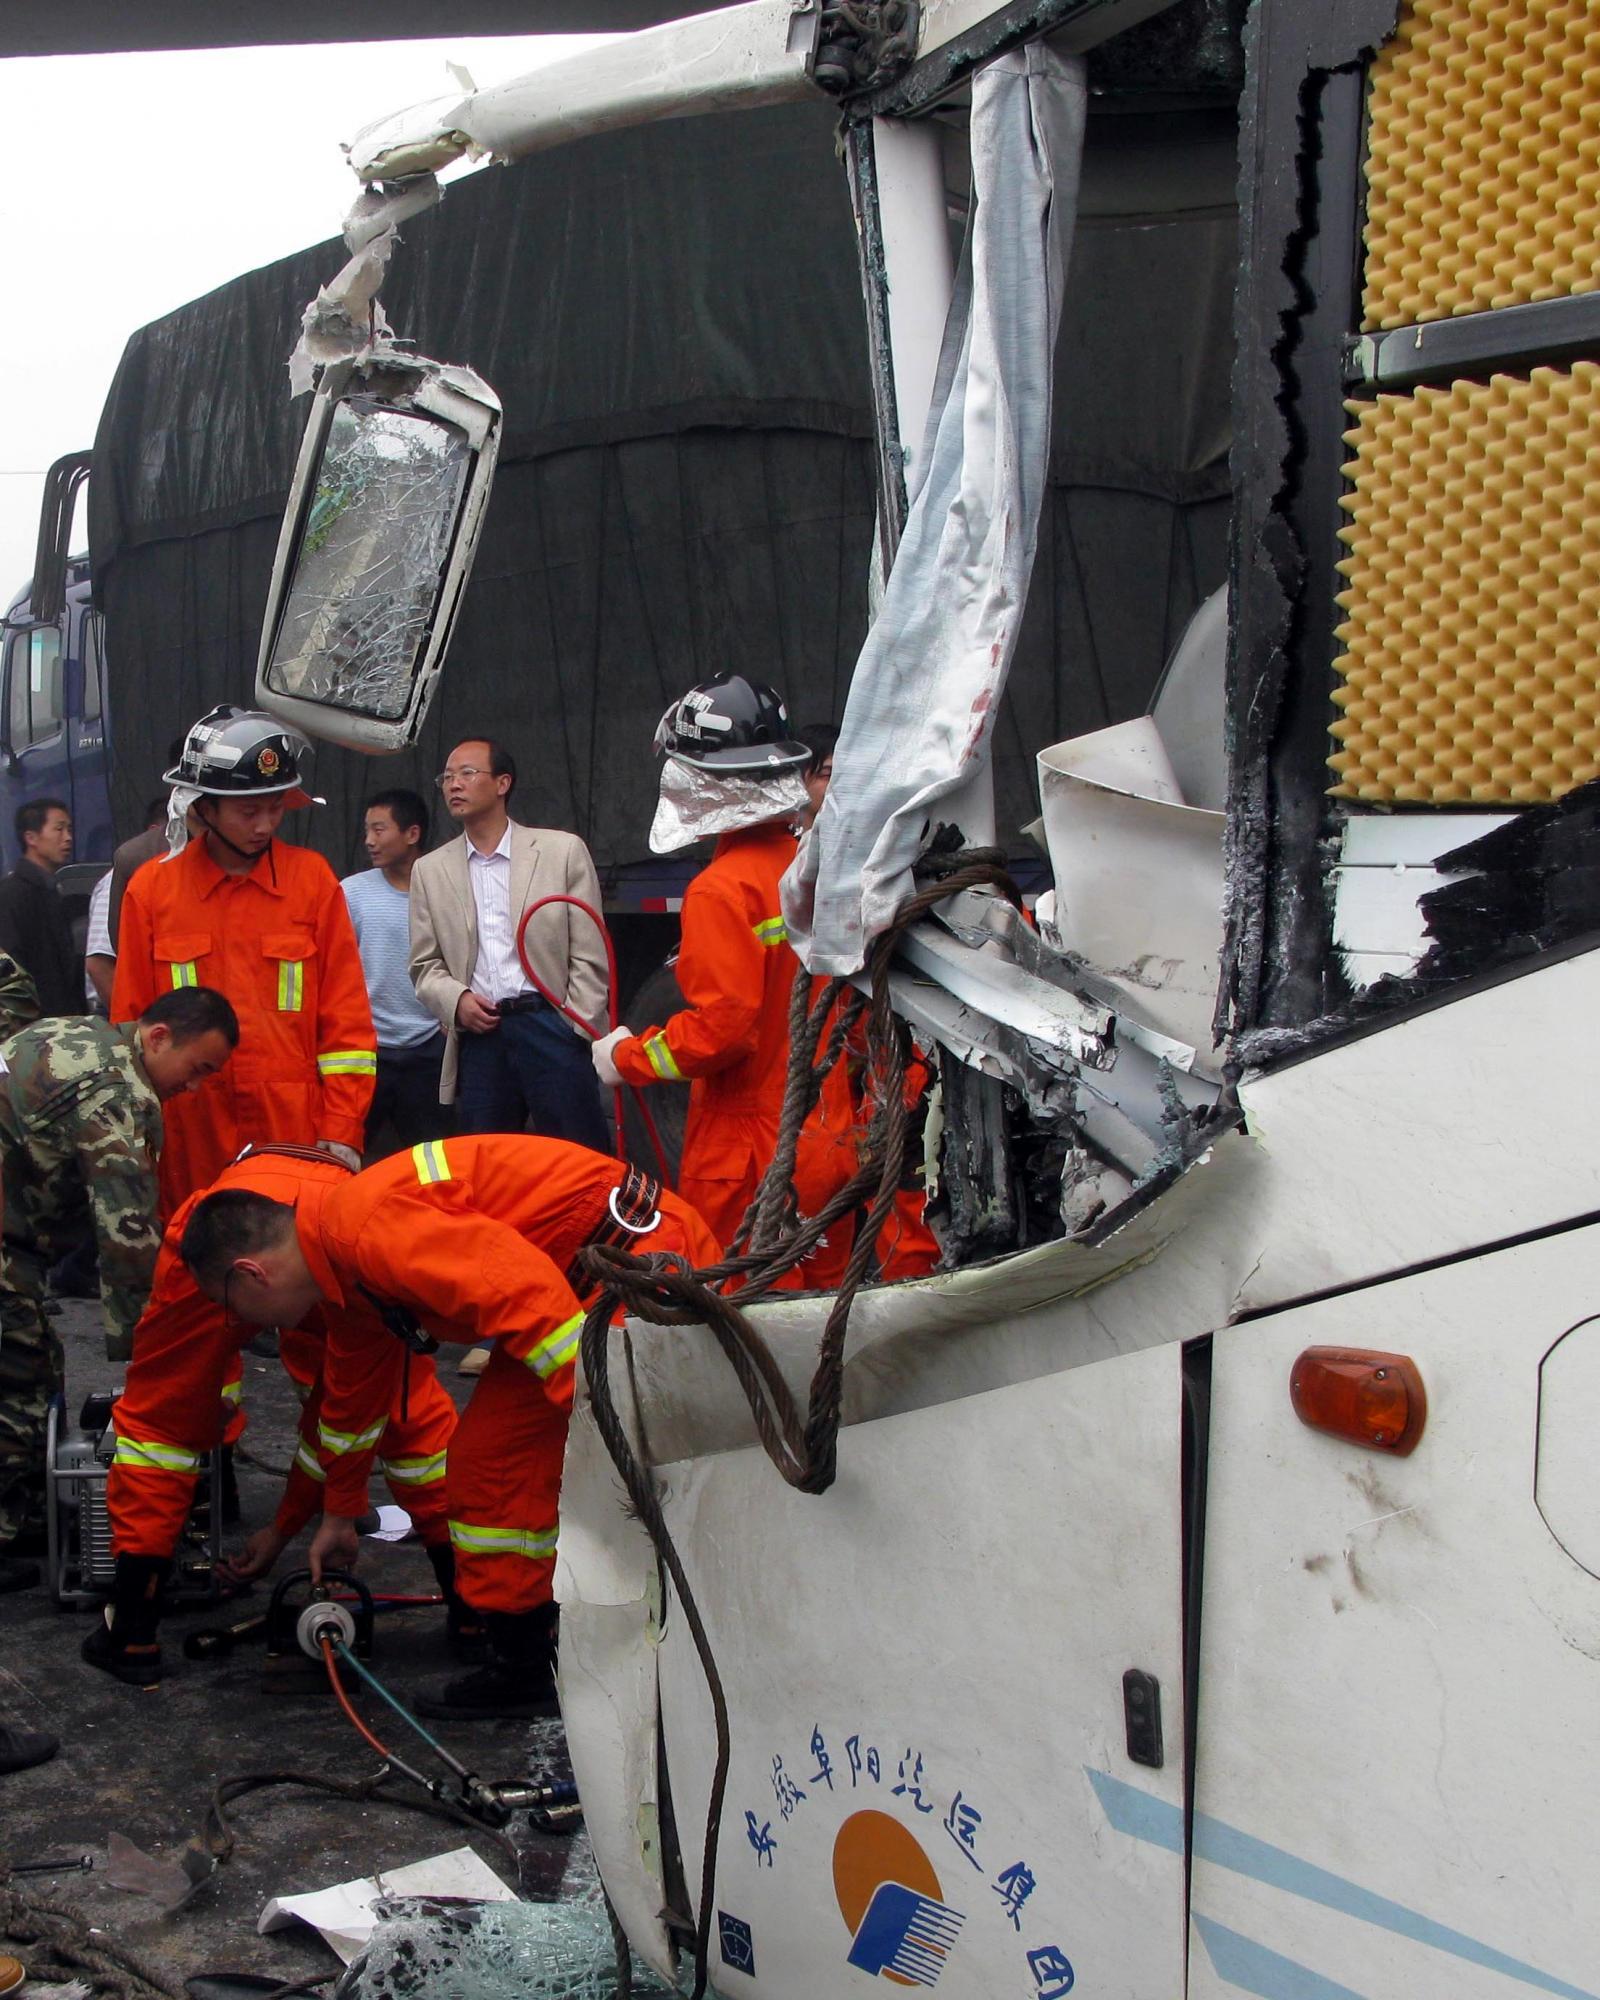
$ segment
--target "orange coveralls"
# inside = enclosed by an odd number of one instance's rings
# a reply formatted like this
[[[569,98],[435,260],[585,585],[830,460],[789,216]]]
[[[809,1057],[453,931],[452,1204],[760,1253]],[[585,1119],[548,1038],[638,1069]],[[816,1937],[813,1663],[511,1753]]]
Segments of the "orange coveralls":
[[[242,1039],[226,1069],[166,1105],[160,1180],[164,1212],[170,1216],[190,1193],[211,1185],[248,1142],[285,1141],[311,1145],[324,1138],[360,1150],[376,1075],[376,1042],[359,953],[343,896],[328,864],[312,851],[275,840],[248,875],[234,877],[217,866],[197,836],[175,860],[147,862],[132,878],[124,898],[111,1012],[114,1023],[138,1017],[159,994],[181,986],[206,985],[223,992],[238,1013]]]
[[[149,1302],[136,1331],[134,1354],[112,1419],[116,1442],[106,1490],[115,1553],[170,1556],[188,1515],[203,1455],[219,1443],[236,1407],[240,1372],[239,1331],[197,1287],[177,1251],[197,1194],[171,1221],[160,1252]],[[405,1389],[381,1422],[376,1448],[394,1500],[410,1515],[424,1544],[431,1547],[447,1542],[445,1495],[446,1452],[457,1420],[454,1406],[427,1357],[414,1358]],[[298,1447],[274,1525],[290,1537],[322,1510],[322,1466],[317,1452],[324,1328],[320,1308],[293,1335],[291,1376],[307,1390]],[[247,1189],[290,1204],[309,1182],[330,1186],[353,1179],[343,1166],[266,1154],[247,1158],[223,1172],[218,1187]],[[351,1309],[379,1338],[387,1338],[371,1304],[358,1294]]]
[[[632,1084],[690,1080],[691,1092],[678,1184],[680,1194],[701,1214],[722,1246],[730,1242],[776,1146],[788,1058],[790,997],[799,962],[788,944],[778,885],[797,848],[788,827],[777,823],[721,835],[710,863],[689,885],[683,903],[677,977],[687,1007],[664,1026],[620,1042],[611,1053],[619,1073]]]
[[[860,1146],[868,1116],[865,1020],[858,1021],[837,1061],[824,1081],[818,1103],[801,1132],[793,1178],[801,1216],[813,1216],[853,1177],[860,1164]],[[918,1176],[916,1185],[902,1184],[878,1236],[874,1252],[878,1279],[889,1282],[927,1275],[938,1267],[942,1247],[924,1218],[926,1195]],[[804,1285],[812,1289],[835,1289],[842,1279],[854,1243],[855,1221],[848,1215],[831,1226],[827,1235],[801,1267]],[[914,1053],[906,1068],[903,1095],[908,1111],[918,1106],[931,1081],[927,1064]],[[915,1170],[916,1158],[906,1160],[906,1169]]]
[[[608,1205],[626,1170],[620,1162],[571,1143],[523,1135],[481,1134],[419,1144],[336,1186],[306,1185],[295,1206],[298,1242],[328,1306],[329,1336],[319,1437],[325,1513],[348,1518],[363,1513],[373,1445],[405,1362],[402,1340],[343,1308],[366,1287],[386,1305],[399,1308],[439,1341],[493,1349],[450,1447],[446,1488],[457,1592],[474,1611],[521,1613],[551,1600],[560,1482],[584,1311],[567,1274],[577,1252],[609,1222]],[[629,1247],[682,1254],[696,1264],[714,1261],[718,1250],[700,1217],[678,1197],[662,1192],[659,1225]]]

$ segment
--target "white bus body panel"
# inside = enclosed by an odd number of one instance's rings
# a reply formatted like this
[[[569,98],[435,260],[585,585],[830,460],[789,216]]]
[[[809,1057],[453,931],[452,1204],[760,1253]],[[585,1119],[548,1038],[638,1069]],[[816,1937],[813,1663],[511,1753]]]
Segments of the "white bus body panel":
[[[1519,1990],[1579,1996],[1600,1992],[1600,1903],[1594,1891],[1596,1801],[1600,1796],[1600,1582],[1562,1549],[1535,1504],[1542,1360],[1566,1332],[1600,1310],[1600,1229],[1588,1226],[1227,1330],[1215,1340],[1204,1582],[1190,2000],[1252,1992],[1417,2000],[1504,2000]],[[1311,1344],[1401,1351],[1417,1362],[1428,1396],[1427,1428],[1411,1457],[1393,1460],[1309,1430],[1294,1417],[1287,1387],[1292,1360]],[[1589,1407],[1562,1413],[1587,1425],[1589,1505],[1598,1485],[1600,1321],[1562,1343],[1576,1358],[1546,1404],[1584,1395]]]
[[[736,1710],[718,1908],[750,1929],[759,1985],[713,1958],[721,1991],[843,1995],[858,1978],[829,1873],[844,1801],[807,1784],[813,1729],[833,1754],[854,1733],[895,1759],[919,1749],[938,1793],[929,1848],[950,1852],[939,1883],[952,1898],[964,1861],[942,1823],[958,1789],[1037,1876],[1032,1909],[1056,1924],[1045,1881],[1069,1882],[1068,1921],[1041,1937],[1070,1960],[1082,1990],[1178,2000],[1167,1915],[1181,1891],[1179,1373],[1182,1343],[1217,1330],[1200,1713],[1203,1821],[1259,1858],[1265,1845],[1552,1976],[1539,1990],[1597,1994],[1600,1936],[1575,1883],[1599,1755],[1584,1751],[1585,1687],[1600,1692],[1600,1585],[1558,1543],[1536,1506],[1535,1427],[1542,1357],[1600,1305],[1600,1233],[1585,1226],[1491,1256],[1482,1246],[1600,1214],[1594,1092],[1563,1058],[1573,1026],[1600,1011],[1600,953],[1555,962],[1244,1083],[1247,1123],[1102,1244],[1055,1243],[987,1266],[861,1294],[852,1319],[837,1486],[816,1500],[793,1494],[752,1444],[749,1410],[709,1334],[634,1326],[611,1347],[625,1423],[648,1443]],[[647,1556],[581,1398],[568,1450],[559,1590],[570,1617],[561,1678],[590,1680],[566,1719],[602,1868],[641,1951],[664,1950],[652,1754],[656,1643]],[[1201,1854],[1191,1970],[1197,1996],[1234,1989],[1313,2000],[1469,1999],[1500,1973],[1283,1892]],[[1304,1430],[1289,1407],[1288,1365],[1303,1346],[1335,1342],[1411,1352],[1434,1402],[1415,1458],[1392,1462]],[[1591,1395],[1600,1435],[1600,1370],[1576,1333],[1547,1370],[1547,1458],[1539,1497],[1571,1546],[1600,1551],[1600,1516],[1572,1403]],[[681,1621],[669,1612],[660,1660],[666,1738],[689,1895],[694,1896],[712,1762],[706,1696]],[[1031,1968],[957,1901],[964,1923],[938,1983],[948,1992],[997,1993]],[[801,1298],[759,1306],[752,1315],[797,1394],[810,1380],[828,1301]],[[1168,1757],[1161,1772],[1129,1766],[1121,1734],[1120,1675],[1134,1666],[1160,1678]],[[1337,1572],[1349,1539],[1370,1597],[1299,1560],[1329,1554]],[[1427,1555],[1408,1570],[1412,1496],[1426,1484]],[[773,1757],[808,1793],[785,1822],[773,1786]],[[632,1637],[586,1607],[628,1599]],[[776,1839],[771,1863],[748,1844],[745,1811]],[[1296,1308],[1291,1302],[1337,1286],[1345,1297]],[[620,1535],[638,1544],[621,1579]]]
[[[1184,1882],[1181,1854],[1133,1846],[1104,1867],[1108,1830],[1101,1791],[1135,1778],[1177,1812],[1183,1800],[1179,1352],[1171,1346],[930,1410],[851,1427],[840,1437],[838,1482],[820,1498],[793,1493],[754,1448],[665,1469],[666,1517],[690,1573],[729,1703],[733,1752],[718,1864],[717,1912],[748,1928],[755,1973],[734,1972],[713,1931],[713,1976],[720,1991],[790,2000],[882,1991],[879,1976],[849,1961],[867,1923],[835,1889],[853,1866],[891,1881],[898,1827],[938,1882],[948,1948],[935,1982],[946,2000],[1037,1994],[1028,1954],[1061,1954],[1084,1992],[1124,2000],[1181,1992]],[[698,1893],[714,1742],[709,1696],[685,1621],[669,1607],[660,1665],[668,1768],[690,1892]],[[1159,1771],[1130,1764],[1125,1745],[1122,1674],[1135,1666],[1160,1679],[1167,1759]],[[1036,1884],[1011,1920],[1002,1884],[1021,1866]]]

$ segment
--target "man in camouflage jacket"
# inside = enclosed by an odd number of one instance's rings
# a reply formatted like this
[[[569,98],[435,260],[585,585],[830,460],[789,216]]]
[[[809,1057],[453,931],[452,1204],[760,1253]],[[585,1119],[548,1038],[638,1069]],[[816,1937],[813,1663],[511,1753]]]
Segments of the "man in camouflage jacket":
[[[137,1021],[115,1027],[88,1016],[47,1020],[13,1035],[0,1049],[0,1189],[4,1205],[4,1235],[0,1250],[0,1559],[38,1521],[44,1488],[43,1442],[49,1398],[62,1384],[62,1346],[42,1311],[47,1271],[60,1252],[90,1225],[98,1243],[108,1356],[125,1360],[144,1306],[161,1240],[156,1169],[162,1134],[161,1102],[194,1086],[224,1066],[238,1041],[238,1021],[225,997],[196,986],[160,995]],[[17,1586],[20,1564],[0,1574],[0,1589]]]
[[[0,951],[0,1039],[7,1038],[39,1019],[41,1010],[34,984],[28,973],[7,953]]]

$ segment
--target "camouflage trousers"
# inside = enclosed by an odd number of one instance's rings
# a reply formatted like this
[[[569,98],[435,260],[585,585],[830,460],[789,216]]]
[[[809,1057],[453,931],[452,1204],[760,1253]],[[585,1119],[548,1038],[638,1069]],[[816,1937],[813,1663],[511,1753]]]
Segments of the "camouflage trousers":
[[[45,1506],[45,1445],[47,1412],[51,1397],[62,1389],[64,1376],[62,1345],[38,1301],[12,1291],[0,1292],[0,1547],[26,1527],[43,1522]]]

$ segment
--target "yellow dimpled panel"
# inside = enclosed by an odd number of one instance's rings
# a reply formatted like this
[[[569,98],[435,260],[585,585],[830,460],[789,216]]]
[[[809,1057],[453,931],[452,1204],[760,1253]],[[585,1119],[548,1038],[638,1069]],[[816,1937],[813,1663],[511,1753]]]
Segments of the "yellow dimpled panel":
[[[1519,804],[1549,801],[1600,773],[1600,517],[1593,484],[1600,459],[1600,365],[1583,363],[1566,372],[1537,368],[1527,381],[1502,376],[1352,404],[1346,510],[1336,691],[1334,795],[1376,802]]]
[[[1364,319],[1371,330],[1594,290],[1600,281],[1600,12],[1594,0],[1405,0],[1395,37],[1377,54],[1370,71]]]

